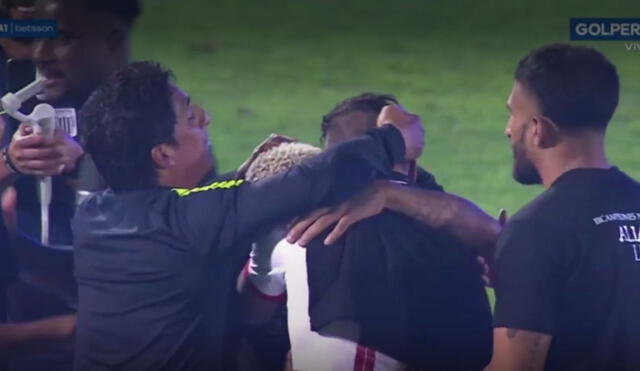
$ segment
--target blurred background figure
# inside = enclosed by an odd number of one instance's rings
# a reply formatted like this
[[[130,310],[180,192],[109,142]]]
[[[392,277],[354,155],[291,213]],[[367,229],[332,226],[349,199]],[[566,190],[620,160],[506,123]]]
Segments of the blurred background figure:
[[[71,248],[73,240],[69,223],[77,204],[87,192],[101,189],[105,187],[90,158],[85,157],[79,140],[58,129],[51,138],[29,134],[33,131],[4,115],[5,127],[2,143],[5,161],[0,164],[0,186],[9,187],[2,203],[4,216],[9,228],[12,251],[19,280],[8,289],[8,316],[10,323],[3,333],[6,337],[0,344],[0,350],[11,355],[10,371],[71,370],[74,347],[70,345],[75,328],[76,286],[73,276],[73,254]],[[131,36],[134,23],[141,11],[139,1],[121,0],[102,1],[84,0],[45,0],[41,1],[13,1],[4,3],[5,14],[14,19],[40,18],[57,20],[60,32],[59,37],[40,39],[34,41],[4,39],[2,46],[6,57],[19,58],[26,63],[10,64],[8,76],[12,91],[19,89],[34,79],[36,68],[46,80],[41,99],[57,108],[69,108],[80,109],[88,97],[104,80],[128,63],[131,56]],[[40,204],[38,196],[36,174],[53,175],[53,192],[50,210],[50,247],[40,244]],[[13,137],[17,131],[22,137]]]
[[[9,285],[14,282],[16,274],[13,264],[13,257],[9,249],[9,237],[4,218],[0,216],[0,325],[7,321],[7,303],[6,290]],[[33,38],[11,38],[1,37],[0,42],[0,96],[4,95],[8,89],[7,61],[12,59],[30,61],[32,56],[33,46]],[[38,9],[41,5],[41,1],[35,0],[1,0],[0,5],[0,19],[12,19],[19,20],[36,18]],[[2,209],[15,210],[16,200],[15,190],[11,187],[0,187],[0,196],[2,200]],[[6,125],[4,118],[0,115],[0,139]],[[0,351],[0,370],[4,370],[6,359]],[[15,214],[10,212],[6,215],[11,219],[7,222],[11,225],[15,225]]]
[[[41,12],[43,5],[43,0],[2,0],[0,3],[0,18],[4,19],[21,20],[26,20],[39,18],[42,16]],[[34,38],[6,38],[0,38],[0,61],[3,67],[7,59],[26,59],[30,60],[32,57],[32,49]],[[5,86],[6,77],[3,73],[3,86]]]

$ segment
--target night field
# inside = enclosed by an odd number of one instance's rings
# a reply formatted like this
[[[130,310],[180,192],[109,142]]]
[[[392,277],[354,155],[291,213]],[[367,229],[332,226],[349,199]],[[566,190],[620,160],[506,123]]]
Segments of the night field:
[[[508,118],[505,103],[513,82],[513,72],[517,61],[531,49],[547,43],[569,41],[569,17],[640,17],[640,2],[573,1],[428,1],[248,0],[146,0],[144,14],[137,27],[134,46],[136,59],[156,59],[174,70],[180,85],[213,114],[212,136],[221,170],[229,170],[239,165],[257,143],[271,132],[283,133],[313,144],[319,144],[320,118],[339,100],[366,91],[394,93],[406,107],[422,115],[427,126],[428,142],[421,162],[450,191],[470,198],[494,215],[503,206],[513,213],[542,189],[520,186],[511,179],[511,149],[503,133]],[[612,161],[637,178],[640,173],[640,51],[627,51],[624,42],[590,42],[609,56],[618,67],[623,87],[621,104],[613,120],[609,135],[608,150]]]

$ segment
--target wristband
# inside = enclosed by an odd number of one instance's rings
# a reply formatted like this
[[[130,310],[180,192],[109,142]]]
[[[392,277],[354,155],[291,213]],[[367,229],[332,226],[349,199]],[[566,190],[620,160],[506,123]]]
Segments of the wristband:
[[[2,149],[2,155],[3,161],[7,169],[8,169],[10,173],[18,175],[22,175],[23,174],[12,162],[10,158],[9,151],[9,146],[8,146]]]

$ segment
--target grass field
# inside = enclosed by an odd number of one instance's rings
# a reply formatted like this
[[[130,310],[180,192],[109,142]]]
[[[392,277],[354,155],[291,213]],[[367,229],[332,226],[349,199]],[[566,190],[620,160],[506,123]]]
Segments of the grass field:
[[[366,91],[390,92],[396,95],[406,107],[422,115],[427,125],[429,143],[421,161],[449,191],[468,197],[494,215],[501,206],[514,212],[542,189],[520,186],[511,180],[511,151],[503,132],[508,117],[504,107],[512,82],[513,71],[518,60],[533,48],[548,43],[569,41],[569,17],[640,17],[640,3],[636,0],[614,2],[497,0],[493,1],[454,0],[391,1],[289,0],[146,0],[144,14],[135,33],[135,58],[158,60],[175,71],[180,84],[214,115],[211,131],[221,170],[230,170],[240,164],[258,142],[271,132],[283,133],[317,145],[320,132],[320,117],[341,99]],[[611,160],[634,176],[640,177],[640,119],[640,52],[627,52],[622,42],[589,43],[605,52],[619,68],[623,86],[622,101],[611,127],[608,144]]]

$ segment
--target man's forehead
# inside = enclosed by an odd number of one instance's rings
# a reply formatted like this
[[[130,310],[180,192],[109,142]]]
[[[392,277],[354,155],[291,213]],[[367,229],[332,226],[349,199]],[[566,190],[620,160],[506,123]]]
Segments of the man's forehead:
[[[521,84],[516,80],[513,85],[512,89],[509,96],[507,100],[507,105],[510,107],[521,105],[523,100],[527,98]]]
[[[538,103],[538,99],[527,87],[517,80],[515,80],[512,92],[509,98],[508,103],[511,107],[518,106],[523,108],[528,107],[526,108],[537,109]]]
[[[187,106],[190,104],[191,98],[188,93],[187,93],[182,89],[176,85],[171,83],[170,87],[172,92],[172,98],[174,102],[175,103],[181,106]]]
[[[60,24],[60,28],[76,28],[80,27],[87,28],[96,28],[101,27],[101,23],[98,21],[101,19],[101,15],[95,12],[90,11],[86,6],[84,0],[62,0],[58,1],[49,1],[47,5],[44,8],[44,17],[57,20]]]

